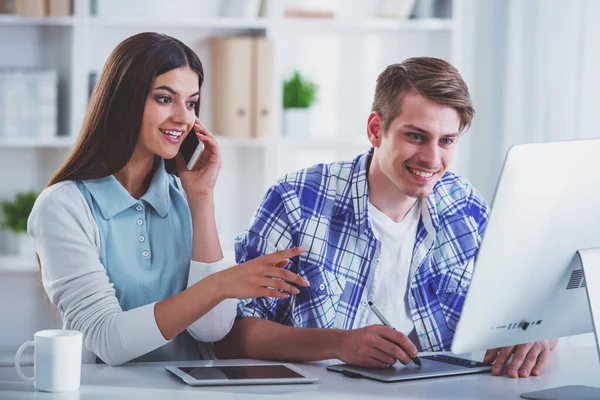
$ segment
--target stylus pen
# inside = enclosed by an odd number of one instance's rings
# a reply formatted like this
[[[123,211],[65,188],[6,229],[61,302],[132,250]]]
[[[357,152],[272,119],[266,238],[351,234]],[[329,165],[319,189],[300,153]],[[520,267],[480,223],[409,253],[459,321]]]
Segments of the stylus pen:
[[[391,328],[395,330],[395,328],[393,328],[389,322],[383,315],[372,301],[369,301],[368,303],[371,309],[381,322],[386,326]],[[411,358],[411,359],[417,366],[421,367],[421,365],[422,365],[420,360],[417,355],[417,357]]]

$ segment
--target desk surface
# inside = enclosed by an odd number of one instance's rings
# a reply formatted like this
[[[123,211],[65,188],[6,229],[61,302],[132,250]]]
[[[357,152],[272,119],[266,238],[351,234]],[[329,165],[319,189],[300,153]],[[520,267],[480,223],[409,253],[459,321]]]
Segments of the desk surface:
[[[13,367],[0,367],[0,399],[42,399],[85,400],[142,398],[151,400],[160,399],[196,399],[200,398],[223,399],[294,399],[310,397],[314,399],[352,399],[393,397],[397,399],[454,399],[458,400],[477,399],[518,399],[521,393],[559,386],[576,384],[600,386],[600,365],[595,347],[556,348],[543,376],[524,379],[510,379],[506,377],[494,377],[489,374],[482,374],[391,383],[382,383],[369,380],[348,378],[336,373],[326,371],[324,363],[297,364],[308,373],[319,378],[320,382],[315,384],[231,387],[191,387],[183,383],[163,369],[164,363],[129,364],[121,367],[89,364],[83,365],[81,389],[76,393],[44,393],[35,391],[32,384],[21,382]],[[32,367],[25,367],[25,372],[32,375]],[[193,365],[194,361],[179,364]],[[205,396],[199,397],[200,392]]]

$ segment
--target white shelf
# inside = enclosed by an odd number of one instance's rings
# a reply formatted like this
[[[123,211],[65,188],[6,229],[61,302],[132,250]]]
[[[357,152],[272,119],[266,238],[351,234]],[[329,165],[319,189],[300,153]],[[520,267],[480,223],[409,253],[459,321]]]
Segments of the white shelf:
[[[265,30],[271,28],[282,30],[320,31],[324,30],[399,31],[449,31],[453,29],[453,22],[449,19],[409,19],[405,20],[385,18],[372,18],[358,21],[333,19],[311,18],[292,18],[276,20],[270,20],[266,18],[257,18],[253,19],[222,17],[190,20],[171,20],[144,18],[140,19],[101,17],[90,17],[86,20],[90,26],[107,27],[150,27],[189,28],[237,29],[241,30],[254,29]]]
[[[371,146],[366,138],[358,137],[354,138],[340,137],[314,137],[308,136],[304,138],[286,137],[276,138],[233,138],[219,135],[215,135],[220,146],[225,148],[240,147],[248,147],[261,148],[271,146],[277,143],[285,145],[302,147],[313,146]],[[69,137],[58,137],[54,138],[0,138],[0,149],[5,148],[70,148],[74,146],[76,139]]]
[[[69,136],[62,136],[64,137],[44,138],[29,138],[25,137],[11,138],[0,138],[0,149],[5,148],[71,148],[75,143],[75,139]]]
[[[74,146],[77,139],[65,136],[66,137],[46,138],[0,138],[0,149],[5,148],[70,148]],[[223,147],[265,147],[273,144],[275,139],[261,138],[233,138],[217,135],[217,142]]]
[[[237,147],[249,147],[260,148],[269,146],[274,144],[274,139],[266,138],[233,138],[219,135],[215,135],[220,146],[224,148]]]
[[[283,145],[297,148],[310,147],[346,147],[350,146],[355,147],[369,147],[371,144],[366,137],[322,137],[313,137],[309,136],[303,137],[293,137],[265,138],[233,138],[216,135],[217,141],[222,148],[246,147],[261,148],[277,145]]]
[[[307,136],[306,138],[288,137],[283,137],[278,140],[278,144],[294,148],[327,147],[356,147],[368,149],[371,145],[366,137],[355,136],[357,137],[313,137]]]
[[[39,267],[36,260],[34,254],[30,257],[21,256],[5,255],[0,255],[0,273],[31,272],[35,272],[39,270]]]
[[[87,20],[90,26],[107,27],[137,27],[144,26],[178,28],[196,28],[237,29],[241,30],[250,29],[266,29],[268,25],[267,19],[257,18],[253,19],[221,17],[213,18],[187,20],[183,19],[153,19],[149,18],[139,19],[135,19],[103,17],[89,17]]]
[[[10,367],[14,368],[15,355],[17,350],[17,346],[14,349],[0,348],[0,367]],[[34,356],[29,350],[22,355],[21,362],[21,366],[33,366],[34,360]]]
[[[378,19],[372,19],[364,21],[360,24],[362,29],[373,30],[409,30],[432,31],[448,31],[454,29],[453,21],[450,19],[417,19],[401,20],[385,18],[380,18]]]
[[[313,137],[309,136],[303,137],[286,137],[284,136],[276,138],[233,138],[224,136],[216,135],[217,141],[222,148],[250,147],[255,148],[262,148],[276,145],[285,146],[296,148],[317,147],[369,147],[371,145],[367,138],[358,136],[354,137]]]
[[[0,25],[28,25],[35,26],[39,25],[46,26],[72,26],[74,21],[73,17],[41,17],[37,18],[31,17],[25,17],[13,15],[6,15],[0,14]]]
[[[451,31],[454,27],[452,20],[448,19],[407,19],[407,20],[383,18],[373,18],[355,21],[348,21],[332,19],[310,18],[291,18],[289,19],[284,19],[274,25],[281,30],[324,31],[348,30],[367,31],[389,31],[393,32],[408,31],[421,31],[425,32],[440,31]]]

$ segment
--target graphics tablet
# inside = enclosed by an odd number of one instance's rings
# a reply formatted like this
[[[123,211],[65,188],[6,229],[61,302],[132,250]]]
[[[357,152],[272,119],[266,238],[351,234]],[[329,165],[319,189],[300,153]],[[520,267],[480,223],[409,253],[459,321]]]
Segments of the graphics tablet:
[[[418,356],[422,363],[422,368],[412,363],[404,367],[399,361],[393,366],[383,369],[356,367],[345,364],[341,364],[331,365],[327,367],[328,370],[341,373],[347,376],[357,378],[366,378],[386,382],[391,382],[439,377],[486,372],[490,372],[493,366],[474,361],[455,357],[447,355],[431,355],[427,356]]]
[[[188,367],[189,366],[169,366],[164,368],[188,384],[194,386],[213,386],[246,385],[287,384],[298,384],[313,383],[318,381],[318,379],[310,376],[294,365],[278,363],[279,364],[257,364],[247,363],[220,365],[214,362],[205,365]]]

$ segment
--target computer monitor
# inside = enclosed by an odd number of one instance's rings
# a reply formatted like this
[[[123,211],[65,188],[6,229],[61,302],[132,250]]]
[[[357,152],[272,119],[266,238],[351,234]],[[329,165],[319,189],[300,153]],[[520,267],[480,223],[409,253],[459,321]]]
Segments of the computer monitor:
[[[594,331],[582,265],[582,255],[585,262],[586,276],[600,269],[600,264],[589,260],[597,259],[600,246],[600,139],[563,142],[518,145],[511,148],[507,155],[492,205],[487,228],[474,266],[472,278],[452,343],[452,351],[458,354],[590,332]],[[600,282],[594,286],[600,288]]]

